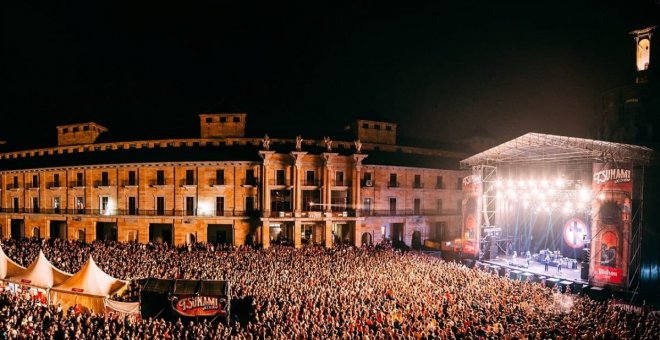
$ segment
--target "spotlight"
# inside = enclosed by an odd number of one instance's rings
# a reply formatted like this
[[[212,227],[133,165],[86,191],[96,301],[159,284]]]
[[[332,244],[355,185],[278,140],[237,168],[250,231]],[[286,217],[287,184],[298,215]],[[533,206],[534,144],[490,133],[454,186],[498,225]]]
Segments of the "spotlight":
[[[534,187],[536,184],[534,180],[532,179],[531,178],[528,182],[528,184],[530,187]]]
[[[495,182],[495,186],[497,187],[501,187],[502,185],[502,180],[496,180]]]
[[[582,201],[587,201],[591,198],[591,194],[589,190],[584,188],[582,189],[580,189],[580,193],[579,193],[581,202]]]
[[[544,178],[541,182],[541,186],[545,188],[547,188],[549,186],[549,182],[545,179]]]
[[[508,180],[508,185],[509,187],[513,187],[514,185],[514,184],[513,180],[509,179],[511,180]]]
[[[555,182],[556,186],[561,188],[562,187],[563,187],[565,183],[564,179],[561,178],[557,178]]]
[[[526,184],[524,180],[520,180],[518,184],[519,187],[525,187]]]
[[[601,192],[598,197],[601,201],[606,199],[606,196],[604,192]]]

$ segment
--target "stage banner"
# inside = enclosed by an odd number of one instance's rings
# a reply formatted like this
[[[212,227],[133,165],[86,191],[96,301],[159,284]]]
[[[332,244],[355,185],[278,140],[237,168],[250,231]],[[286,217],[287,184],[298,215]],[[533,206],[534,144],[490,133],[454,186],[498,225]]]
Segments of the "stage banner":
[[[463,178],[462,223],[462,252],[476,257],[479,252],[480,231],[481,219],[481,198],[483,189],[480,175],[471,175]]]
[[[206,316],[204,317],[220,315],[221,316],[228,316],[228,307],[227,298],[222,296],[182,295],[184,296],[176,296],[172,298],[172,307],[174,311],[183,316],[191,317]]]
[[[593,172],[592,190],[594,199],[592,205],[590,280],[593,284],[602,286],[609,285],[625,287],[627,283],[629,255],[629,244],[626,240],[630,240],[631,218],[632,176],[632,163],[593,163]]]

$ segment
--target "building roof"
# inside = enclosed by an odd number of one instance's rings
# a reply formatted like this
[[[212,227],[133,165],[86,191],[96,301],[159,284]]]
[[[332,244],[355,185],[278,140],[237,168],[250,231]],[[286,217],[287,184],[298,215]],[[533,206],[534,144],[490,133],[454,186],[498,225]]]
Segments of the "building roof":
[[[473,166],[503,164],[564,163],[622,162],[627,162],[635,164],[646,164],[650,162],[653,151],[649,148],[641,146],[580,138],[545,134],[535,133],[526,134],[465,159],[460,162],[461,168],[467,169]]]
[[[365,153],[369,156],[362,163],[366,165],[383,165],[411,167],[453,170],[459,170],[459,159],[450,157],[446,157],[399,152],[371,151],[371,150]]]

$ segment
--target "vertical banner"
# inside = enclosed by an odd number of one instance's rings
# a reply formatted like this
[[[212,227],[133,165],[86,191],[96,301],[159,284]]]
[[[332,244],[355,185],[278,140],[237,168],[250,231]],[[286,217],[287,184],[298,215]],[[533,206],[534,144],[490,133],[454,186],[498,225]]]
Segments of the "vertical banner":
[[[592,206],[590,278],[592,283],[598,285],[611,285],[625,287],[627,283],[629,256],[629,245],[631,222],[632,172],[632,163],[594,163],[592,187],[594,197]]]
[[[471,175],[463,178],[462,225],[462,243],[463,253],[475,256],[479,253],[479,243],[481,219],[481,197],[483,189],[481,179],[479,175]]]

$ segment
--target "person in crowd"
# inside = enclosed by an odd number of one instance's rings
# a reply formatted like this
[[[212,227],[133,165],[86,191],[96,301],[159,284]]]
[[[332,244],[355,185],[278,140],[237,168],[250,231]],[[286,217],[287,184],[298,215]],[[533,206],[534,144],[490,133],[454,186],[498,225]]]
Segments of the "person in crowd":
[[[413,251],[401,252],[387,244],[358,248],[346,246],[329,249],[309,245],[300,249],[283,246],[260,249],[224,245],[192,244],[188,247],[175,247],[154,243],[145,244],[97,241],[87,245],[76,241],[28,239],[7,241],[2,246],[9,257],[24,265],[33,261],[41,249],[54,265],[68,272],[77,272],[91,254],[102,270],[118,278],[133,280],[147,277],[228,280],[232,288],[232,298],[251,300],[252,315],[241,319],[233,315],[227,323],[204,319],[194,320],[135,319],[130,316],[107,317],[71,308],[67,310],[7,291],[0,293],[0,338],[86,339],[445,339],[583,339],[606,339],[613,338],[657,339],[660,334],[660,322],[653,318],[624,311],[615,306],[578,296],[562,294],[536,283],[513,280]]]

